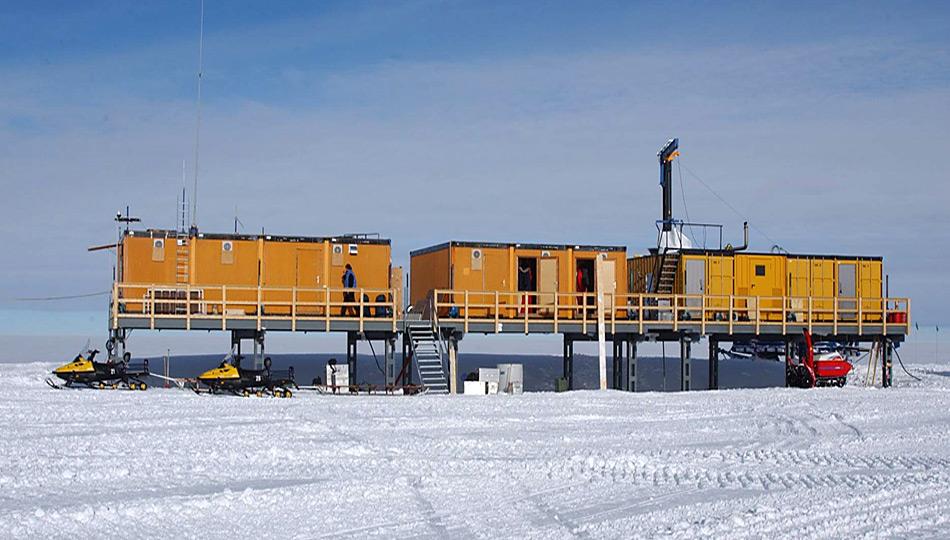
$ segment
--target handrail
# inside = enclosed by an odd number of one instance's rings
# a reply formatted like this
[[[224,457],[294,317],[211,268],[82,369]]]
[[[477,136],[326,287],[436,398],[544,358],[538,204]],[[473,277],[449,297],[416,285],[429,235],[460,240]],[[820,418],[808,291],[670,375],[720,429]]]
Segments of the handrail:
[[[176,285],[164,283],[117,283],[113,285],[110,323],[113,328],[118,328],[121,319],[148,317],[149,328],[154,329],[156,319],[184,319],[185,329],[191,329],[195,320],[221,320],[221,329],[226,330],[228,320],[251,320],[257,328],[274,319],[287,319],[293,332],[297,330],[299,321],[324,320],[328,332],[331,320],[357,321],[362,332],[367,321],[383,321],[391,324],[394,332],[399,315],[394,308],[395,289],[356,288],[312,288],[224,285]],[[355,296],[352,300],[345,300],[347,292]]]
[[[637,293],[630,294],[608,293],[610,305],[607,309],[611,330],[624,323],[636,323],[642,334],[644,323],[667,325],[673,330],[697,328],[704,333],[708,324],[717,322],[728,323],[730,334],[735,328],[760,334],[764,328],[774,327],[786,332],[790,326],[812,328],[816,325],[826,324],[833,327],[836,334],[840,327],[863,335],[871,325],[881,325],[883,330],[900,328],[909,333],[911,327],[909,298],[812,297]],[[448,290],[439,289],[432,292],[432,307],[435,318],[447,317],[450,311],[468,326],[474,323],[496,322],[494,333],[500,332],[500,322],[511,321],[527,332],[531,323],[546,323],[561,326],[570,321],[578,322],[585,332],[590,321],[588,311],[596,306],[596,293]],[[532,303],[531,298],[547,298],[544,304]]]

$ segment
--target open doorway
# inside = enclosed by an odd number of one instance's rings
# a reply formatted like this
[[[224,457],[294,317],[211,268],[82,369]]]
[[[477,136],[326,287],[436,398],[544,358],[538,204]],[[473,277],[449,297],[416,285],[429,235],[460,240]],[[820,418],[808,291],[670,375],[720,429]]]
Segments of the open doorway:
[[[578,294],[577,301],[577,305],[587,305],[589,309],[594,306],[596,302],[595,298],[591,295],[596,290],[595,277],[595,263],[594,259],[576,259],[575,287],[575,292],[584,294]],[[582,315],[579,311],[577,315]]]
[[[518,257],[518,278],[517,283],[519,292],[537,292],[537,258],[527,257]],[[522,295],[518,302],[521,304],[521,313],[523,314],[525,309],[530,309],[528,306],[536,303],[536,295]]]

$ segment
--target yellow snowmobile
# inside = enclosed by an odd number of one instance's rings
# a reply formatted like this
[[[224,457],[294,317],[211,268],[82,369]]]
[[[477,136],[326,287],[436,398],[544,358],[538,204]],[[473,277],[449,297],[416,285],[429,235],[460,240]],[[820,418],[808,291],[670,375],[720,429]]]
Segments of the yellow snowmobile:
[[[214,394],[227,392],[235,395],[246,396],[254,395],[258,396],[271,395],[277,397],[292,397],[291,387],[297,388],[294,379],[294,371],[292,366],[287,370],[271,370],[271,357],[264,358],[264,369],[259,370],[245,369],[240,366],[240,357],[234,359],[229,355],[218,367],[207,371],[198,376],[194,389],[195,393],[207,393]]]
[[[131,354],[126,352],[119,361],[96,362],[95,357],[100,351],[86,347],[85,351],[76,356],[72,361],[57,368],[51,372],[65,383],[60,385],[50,377],[45,380],[50,387],[57,389],[80,387],[102,389],[115,389],[120,387],[132,390],[146,390],[149,386],[141,379],[149,375],[147,360],[135,365],[131,364]]]

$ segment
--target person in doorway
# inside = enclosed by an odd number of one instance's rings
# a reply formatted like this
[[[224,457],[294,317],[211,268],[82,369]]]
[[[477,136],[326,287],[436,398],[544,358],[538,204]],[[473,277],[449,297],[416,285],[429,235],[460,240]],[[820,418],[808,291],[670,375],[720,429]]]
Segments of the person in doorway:
[[[342,284],[344,288],[349,290],[344,291],[343,299],[345,304],[341,311],[341,316],[347,316],[351,313],[355,316],[359,315],[357,307],[351,304],[355,302],[355,292],[351,291],[357,287],[357,280],[351,265],[348,262],[345,266],[345,271],[342,276]]]
[[[585,305],[585,301],[589,305],[591,300],[585,296],[589,291],[589,278],[584,267],[578,267],[576,275],[576,292],[579,293],[577,301],[578,306],[582,306]]]
[[[525,292],[535,290],[533,282],[533,272],[528,264],[521,264],[518,269],[519,273],[518,278],[518,290]],[[520,313],[523,314],[525,309],[529,309],[527,304],[533,303],[533,299],[527,295],[521,295],[521,299],[518,301],[522,304]]]

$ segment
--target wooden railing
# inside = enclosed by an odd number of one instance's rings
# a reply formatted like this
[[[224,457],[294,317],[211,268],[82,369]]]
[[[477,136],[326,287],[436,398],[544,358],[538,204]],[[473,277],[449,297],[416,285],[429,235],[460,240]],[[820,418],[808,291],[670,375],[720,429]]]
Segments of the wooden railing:
[[[900,331],[906,333],[910,331],[910,298],[862,298],[657,294],[620,294],[606,293],[604,297],[607,331],[614,332],[619,324],[628,329],[633,323],[641,334],[647,324],[652,329],[665,326],[672,330],[697,330],[705,334],[707,324],[728,325],[728,332],[738,331],[759,333],[765,327],[781,327],[783,333],[789,326],[812,329],[814,325],[830,326],[836,335],[840,330],[864,335],[865,326],[873,325],[876,332]],[[597,293],[559,293],[435,290],[432,295],[436,317],[460,321],[467,332],[471,323],[495,323],[495,332],[500,332],[501,325],[520,324],[527,334],[532,323],[551,323],[556,334],[561,323],[580,323],[584,333],[597,327]]]
[[[325,321],[328,332],[332,321],[357,321],[362,332],[367,321],[390,323],[394,332],[397,328],[396,322],[401,315],[395,289],[270,287],[219,285],[186,285],[115,283],[112,290],[111,326],[118,329],[121,318],[148,318],[150,328],[155,328],[155,322],[164,319],[185,320],[185,329],[191,329],[191,322],[199,320],[220,321],[221,329],[226,329],[229,321],[256,321],[258,329],[262,329],[262,321],[281,320],[289,321],[291,331],[296,331],[299,321]],[[345,298],[348,293],[353,295],[352,301]]]

